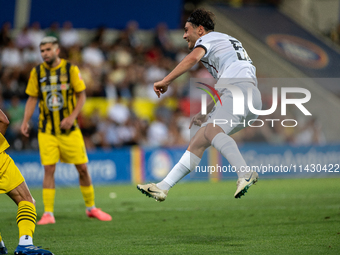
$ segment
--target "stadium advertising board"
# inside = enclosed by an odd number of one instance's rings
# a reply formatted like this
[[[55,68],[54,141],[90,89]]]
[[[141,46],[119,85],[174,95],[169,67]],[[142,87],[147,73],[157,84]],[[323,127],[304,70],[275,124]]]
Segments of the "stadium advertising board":
[[[241,152],[245,159],[254,169],[260,173],[261,178],[295,178],[299,177],[307,178],[340,176],[340,168],[339,164],[340,152],[340,145],[291,147],[292,146],[271,146],[263,144],[264,145],[247,145],[240,147]],[[89,171],[95,185],[108,185],[120,183],[136,183],[133,179],[133,173],[140,173],[140,179],[146,182],[159,181],[170,171],[174,164],[178,161],[186,148],[137,148],[142,152],[138,154],[141,164],[133,164],[132,150],[136,148],[128,148],[126,149],[118,149],[110,151],[89,152]],[[189,175],[182,180],[186,181],[209,180],[215,181],[220,179],[231,178],[235,179],[236,175],[228,163],[215,149],[211,148],[205,152],[199,166]],[[43,168],[40,163],[39,152],[23,153],[17,153],[9,152],[24,176],[29,186],[41,187],[43,178]],[[73,165],[58,163],[55,177],[57,186],[78,186],[78,175],[76,170]]]

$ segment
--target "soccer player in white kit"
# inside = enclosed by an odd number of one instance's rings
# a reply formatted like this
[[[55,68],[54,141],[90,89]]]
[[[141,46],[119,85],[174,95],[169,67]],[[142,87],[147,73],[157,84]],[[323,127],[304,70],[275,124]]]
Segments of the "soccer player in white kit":
[[[247,165],[240,152],[235,141],[229,136],[245,127],[258,117],[251,112],[245,103],[245,110],[243,115],[233,115],[233,99],[231,91],[226,88],[217,89],[222,102],[214,106],[213,100],[207,107],[207,112],[211,113],[206,116],[199,113],[192,118],[189,129],[194,124],[201,127],[190,141],[189,147],[177,164],[172,169],[166,177],[160,182],[156,184],[153,183],[144,185],[139,184],[137,187],[142,193],[159,201],[164,201],[167,196],[169,190],[181,179],[195,169],[199,164],[205,150],[211,145],[217,149],[229,162],[232,167],[236,170],[238,176],[237,187],[234,197],[239,198],[247,192],[248,188],[258,180],[258,172],[246,171]],[[172,81],[190,69],[197,63],[201,61],[214,78],[218,81],[216,87],[224,87],[217,85],[221,82],[236,86],[242,91],[247,103],[248,91],[251,91],[252,101],[253,107],[259,111],[262,107],[261,95],[257,87],[256,70],[241,43],[236,39],[226,34],[214,32],[214,28],[213,13],[202,9],[197,9],[190,16],[185,25],[183,38],[188,42],[188,48],[193,51],[185,57],[164,79],[154,84],[154,90],[158,97],[167,91],[168,87]],[[234,123],[239,123],[238,125],[222,124],[217,125],[212,124],[214,119],[223,119],[230,120]]]

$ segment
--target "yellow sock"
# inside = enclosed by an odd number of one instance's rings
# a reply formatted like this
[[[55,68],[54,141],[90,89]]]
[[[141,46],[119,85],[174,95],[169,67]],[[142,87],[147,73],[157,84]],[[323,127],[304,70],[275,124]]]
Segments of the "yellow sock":
[[[48,189],[44,188],[43,191],[43,196],[44,210],[45,212],[49,212],[53,213],[54,211],[55,192],[55,189]]]
[[[80,186],[80,187],[86,207],[93,207],[95,204],[94,200],[95,198],[93,185],[89,185],[91,186]]]
[[[21,201],[20,203],[19,201],[17,215],[16,219],[19,230],[19,237],[26,235],[33,237],[34,229],[35,231],[36,218],[37,216],[35,206],[31,203],[27,201]]]
[[[2,242],[2,237],[0,232],[0,248],[6,247],[5,246],[5,245],[3,241]]]

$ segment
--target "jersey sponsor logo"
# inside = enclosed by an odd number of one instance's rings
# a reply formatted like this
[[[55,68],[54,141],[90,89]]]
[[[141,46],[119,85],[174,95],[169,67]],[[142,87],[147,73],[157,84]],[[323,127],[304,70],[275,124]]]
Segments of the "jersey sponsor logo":
[[[314,69],[319,69],[323,68],[327,66],[329,62],[329,58],[326,52],[322,48],[315,44],[311,42],[296,36],[281,34],[271,34],[266,39],[267,44],[274,50],[287,59],[296,64],[306,67]]]
[[[59,78],[61,83],[66,83],[68,79],[68,78],[67,74],[61,74]]]
[[[60,90],[67,90],[69,88],[69,84],[61,84],[60,86]]]
[[[46,81],[47,77],[43,77],[39,80],[41,84],[43,82]]]
[[[49,76],[50,83],[57,83],[58,79],[58,75],[54,75],[52,76],[53,75]]]
[[[65,90],[69,89],[70,85],[68,84],[57,84],[55,85],[50,85],[42,86],[41,89],[42,92],[46,92],[58,90],[60,91],[61,90]]]
[[[57,92],[52,92],[48,94],[46,98],[46,104],[49,110],[53,112],[54,111],[58,111],[62,109],[63,108],[64,100],[64,99],[61,93]]]

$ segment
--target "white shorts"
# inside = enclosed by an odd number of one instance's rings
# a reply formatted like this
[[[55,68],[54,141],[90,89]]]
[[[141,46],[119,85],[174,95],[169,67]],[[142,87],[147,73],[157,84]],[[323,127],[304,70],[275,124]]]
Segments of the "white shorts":
[[[206,121],[200,126],[203,127],[210,123],[217,125],[223,129],[226,134],[231,135],[252,124],[258,117],[258,115],[254,114],[249,110],[248,103],[248,88],[251,88],[252,94],[252,103],[254,108],[258,110],[262,110],[262,103],[260,91],[258,89],[253,83],[238,83],[233,85],[241,89],[244,96],[244,115],[233,115],[233,97],[231,91],[225,88],[224,92],[221,96],[222,105],[218,100],[216,104],[208,115]]]

